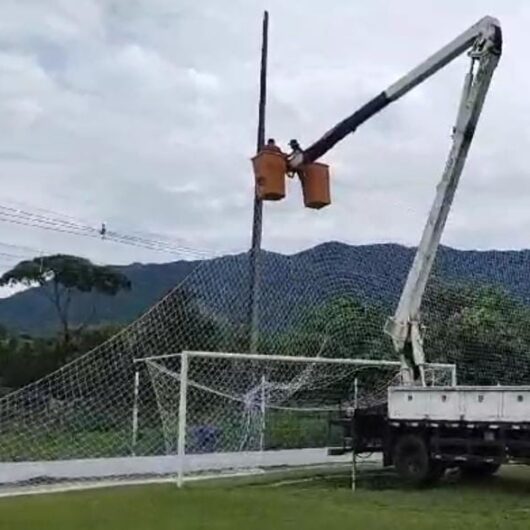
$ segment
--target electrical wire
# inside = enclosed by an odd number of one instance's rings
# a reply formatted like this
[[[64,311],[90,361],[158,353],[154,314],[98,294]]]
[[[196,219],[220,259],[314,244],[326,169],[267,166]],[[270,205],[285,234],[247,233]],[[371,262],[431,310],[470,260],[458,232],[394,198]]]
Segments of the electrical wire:
[[[104,224],[99,228],[85,224],[72,217],[49,211],[45,214],[6,205],[0,203],[0,221],[12,224],[79,236],[102,240],[135,247],[182,256],[201,258],[213,257],[232,252],[226,251],[214,252],[210,250],[195,248],[180,240],[169,240],[161,236],[154,238],[147,237],[143,235],[130,234],[106,229]]]
[[[100,228],[96,228],[86,220],[81,220],[68,215],[45,209],[32,207],[20,201],[9,201],[15,204],[24,205],[24,209],[19,206],[15,208],[8,206],[0,205],[0,210],[9,210],[9,212],[4,214],[13,216],[14,212],[16,215],[36,220],[41,223],[47,224],[51,223],[55,225],[59,224],[73,230],[77,231],[81,230],[98,235],[103,235]],[[144,242],[155,243],[160,245],[169,244],[173,246],[177,243],[179,248],[195,252],[200,249],[189,246],[187,241],[180,239],[174,239],[167,241],[154,240],[144,235],[138,236],[113,232],[113,236],[138,239]],[[36,213],[31,209],[53,215],[44,215],[41,213]],[[203,250],[206,253],[211,251]],[[154,236],[160,237],[158,234]]]

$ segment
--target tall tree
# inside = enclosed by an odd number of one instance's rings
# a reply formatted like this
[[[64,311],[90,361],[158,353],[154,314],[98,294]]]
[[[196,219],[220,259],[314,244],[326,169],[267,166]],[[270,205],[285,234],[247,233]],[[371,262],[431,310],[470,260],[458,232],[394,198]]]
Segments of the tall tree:
[[[377,359],[391,358],[393,353],[390,347],[391,343],[383,333],[383,326],[387,315],[380,307],[364,303],[352,296],[347,295],[335,297],[324,304],[308,312],[302,320],[302,327],[308,335],[318,336],[319,342],[326,344],[323,354],[334,357]]]
[[[459,382],[463,384],[523,384],[530,376],[530,307],[497,286],[476,284],[472,285],[438,285],[431,289],[423,309],[423,319],[426,324],[425,350],[428,361],[453,362],[457,364]]]
[[[95,292],[113,296],[122,290],[127,290],[131,289],[131,283],[126,276],[110,267],[96,265],[86,259],[70,255],[58,254],[23,261],[0,277],[0,285],[23,285],[28,287],[37,286],[43,287],[42,291],[54,307],[62,327],[64,344],[69,344],[71,336],[70,310],[72,298],[75,293],[86,293]]]

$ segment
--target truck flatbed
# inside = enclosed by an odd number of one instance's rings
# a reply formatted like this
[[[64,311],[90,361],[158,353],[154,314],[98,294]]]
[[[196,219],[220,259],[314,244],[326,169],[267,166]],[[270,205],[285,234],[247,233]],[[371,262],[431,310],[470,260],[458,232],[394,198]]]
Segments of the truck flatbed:
[[[335,425],[341,425],[344,431],[344,449],[357,452],[382,451],[384,466],[394,466],[401,477],[407,482],[414,485],[423,485],[433,483],[449,468],[459,468],[463,473],[481,476],[492,475],[502,464],[510,462],[530,463],[530,386],[457,386],[437,387],[404,386],[388,388],[388,401],[385,406],[364,410],[358,409],[352,417],[344,417]]]
[[[388,392],[388,420],[438,420],[458,422],[475,422],[530,423],[530,386],[466,386],[444,387],[389,387]]]

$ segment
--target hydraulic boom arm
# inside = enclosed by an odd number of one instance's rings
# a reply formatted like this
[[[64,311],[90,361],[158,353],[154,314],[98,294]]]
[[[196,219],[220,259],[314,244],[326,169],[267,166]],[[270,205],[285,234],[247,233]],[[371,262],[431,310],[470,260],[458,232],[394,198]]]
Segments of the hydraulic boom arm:
[[[492,17],[485,17],[347,118],[339,123],[304,151],[294,152],[290,159],[290,164],[293,169],[304,163],[313,162],[330,150],[333,146],[390,103],[398,99],[467,50],[471,59],[470,69],[465,77],[463,91],[453,132],[452,145],[423,234],[394,316],[387,321],[384,331],[392,337],[396,352],[400,355],[404,381],[410,383],[419,378],[424,386],[425,380],[423,371],[424,357],[419,313],[422,299],[449,212],[492,76],[500,57],[502,49],[502,36],[500,23]]]

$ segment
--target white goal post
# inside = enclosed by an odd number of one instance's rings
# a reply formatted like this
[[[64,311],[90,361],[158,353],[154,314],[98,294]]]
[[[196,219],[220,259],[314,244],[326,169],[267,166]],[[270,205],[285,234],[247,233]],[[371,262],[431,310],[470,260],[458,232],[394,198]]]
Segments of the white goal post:
[[[152,385],[163,431],[166,453],[176,458],[176,481],[180,487],[188,479],[223,474],[236,474],[273,469],[349,462],[346,457],[329,456],[328,449],[333,441],[333,433],[329,432],[330,416],[339,413],[344,406],[366,407],[386,401],[388,386],[400,384],[400,362],[386,360],[290,356],[257,354],[186,351],[181,353],[145,357],[137,360],[134,388],[138,388],[139,368],[145,367]],[[433,385],[456,385],[456,367],[452,364],[426,364],[427,380]],[[135,402],[133,413],[133,441],[137,439],[138,409]]]

